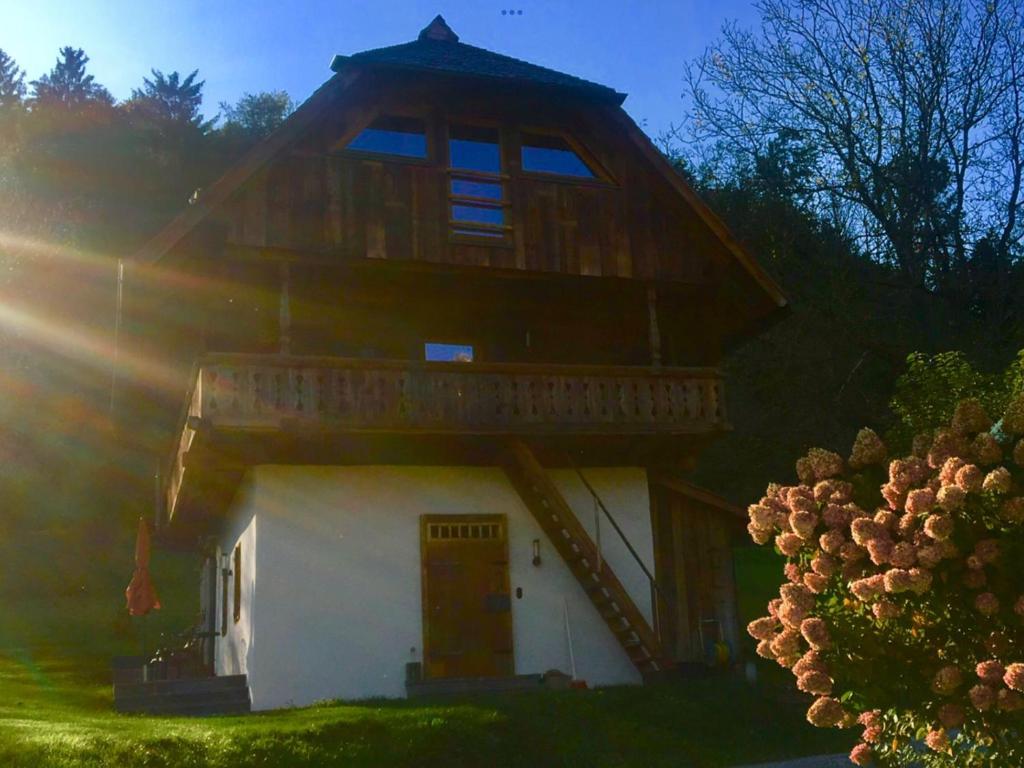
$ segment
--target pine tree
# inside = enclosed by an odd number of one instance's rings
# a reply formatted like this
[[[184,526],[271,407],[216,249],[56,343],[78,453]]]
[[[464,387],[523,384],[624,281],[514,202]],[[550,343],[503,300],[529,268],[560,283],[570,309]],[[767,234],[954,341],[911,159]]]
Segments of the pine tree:
[[[153,78],[143,78],[143,88],[133,89],[131,99],[127,106],[157,120],[179,123],[187,123],[205,130],[210,126],[203,121],[200,112],[202,101],[202,91],[205,81],[195,81],[199,70],[195,70],[182,80],[177,70],[166,75],[159,70],[152,69]]]
[[[34,90],[33,99],[37,104],[52,105],[59,105],[69,108],[79,107],[92,103],[112,105],[114,100],[105,87],[96,83],[93,76],[86,73],[86,66],[90,59],[82,49],[65,46],[60,49],[60,54],[53,70],[31,84]]]
[[[26,91],[24,81],[25,73],[18,66],[14,59],[0,48],[0,111],[6,110],[21,103]]]

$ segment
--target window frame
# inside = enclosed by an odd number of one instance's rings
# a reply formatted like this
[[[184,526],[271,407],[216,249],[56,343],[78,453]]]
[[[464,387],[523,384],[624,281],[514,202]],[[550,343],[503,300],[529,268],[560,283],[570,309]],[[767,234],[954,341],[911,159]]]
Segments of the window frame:
[[[509,172],[509,154],[508,150],[509,128],[503,121],[449,114],[444,116],[444,144],[445,210],[449,242],[456,244],[466,244],[508,248],[513,247],[515,234],[511,191],[508,186],[514,177]],[[452,127],[490,129],[496,131],[499,165],[498,173],[466,169],[457,169],[452,166],[451,149]],[[466,205],[503,211],[504,224],[496,225],[461,221],[454,219],[453,207],[461,202]],[[493,200],[452,193],[452,184],[455,179],[500,185],[501,198]]]
[[[432,166],[436,164],[431,119],[427,113],[411,110],[395,109],[397,110],[376,110],[367,119],[358,122],[350,129],[344,132],[331,146],[332,153],[365,160],[411,164],[425,166]],[[423,124],[426,153],[424,157],[379,152],[350,148],[349,144],[381,118],[392,118],[415,119]]]
[[[533,125],[520,125],[517,130],[518,171],[520,176],[583,186],[592,186],[613,187],[618,186],[612,176],[601,162],[572,134],[562,129],[540,127]],[[547,171],[527,170],[522,166],[522,152],[525,145],[524,138],[528,134],[555,137],[563,140],[592,173],[593,177],[585,177],[561,174]]]

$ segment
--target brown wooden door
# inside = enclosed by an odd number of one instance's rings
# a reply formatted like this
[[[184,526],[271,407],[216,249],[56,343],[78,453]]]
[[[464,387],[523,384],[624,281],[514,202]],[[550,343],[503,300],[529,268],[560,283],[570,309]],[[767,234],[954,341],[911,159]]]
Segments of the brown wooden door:
[[[504,515],[467,515],[447,516],[429,515],[421,517],[422,581],[424,633],[424,673],[427,678],[504,676],[514,674],[508,564],[507,523]]]

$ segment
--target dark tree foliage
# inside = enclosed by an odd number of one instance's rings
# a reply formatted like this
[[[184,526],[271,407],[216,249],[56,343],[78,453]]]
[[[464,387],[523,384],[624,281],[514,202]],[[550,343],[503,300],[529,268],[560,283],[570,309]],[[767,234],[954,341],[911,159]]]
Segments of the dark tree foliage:
[[[18,66],[14,59],[0,48],[0,112],[8,110],[16,106],[20,106],[27,90],[24,81],[25,73]]]
[[[202,91],[205,81],[197,81],[198,69],[182,79],[177,71],[165,75],[162,71],[154,69],[151,73],[153,78],[143,78],[143,88],[133,89],[131,99],[124,105],[127,110],[140,112],[155,121],[180,124],[188,124],[206,132],[212,123],[204,122],[201,112]]]
[[[60,49],[60,54],[53,69],[47,74],[32,82],[33,92],[33,100],[37,105],[59,106],[71,109],[93,103],[113,106],[114,99],[106,88],[96,83],[94,77],[85,71],[90,58],[81,50],[66,45]]]
[[[223,102],[220,104],[221,116],[224,122],[223,131],[228,137],[239,137],[247,141],[262,139],[277,129],[294,109],[294,103],[285,91],[245,93],[234,106]]]

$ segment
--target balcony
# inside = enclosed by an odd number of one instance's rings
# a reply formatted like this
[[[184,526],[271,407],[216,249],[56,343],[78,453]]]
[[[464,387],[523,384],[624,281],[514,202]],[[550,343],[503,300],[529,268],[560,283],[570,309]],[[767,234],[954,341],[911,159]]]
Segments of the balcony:
[[[567,446],[570,441],[621,445],[684,436],[710,436],[727,428],[720,373],[710,368],[658,368],[487,363],[449,363],[363,359],[242,355],[214,355],[201,360],[175,454],[165,475],[167,512],[173,516],[187,475],[234,472],[256,463],[360,463],[414,461],[415,448],[431,443],[447,451],[444,460],[421,463],[454,463],[453,447],[460,444],[477,458],[467,463],[490,463],[482,446],[495,444],[501,436],[537,438]],[[389,455],[377,455],[384,445],[391,446]]]

